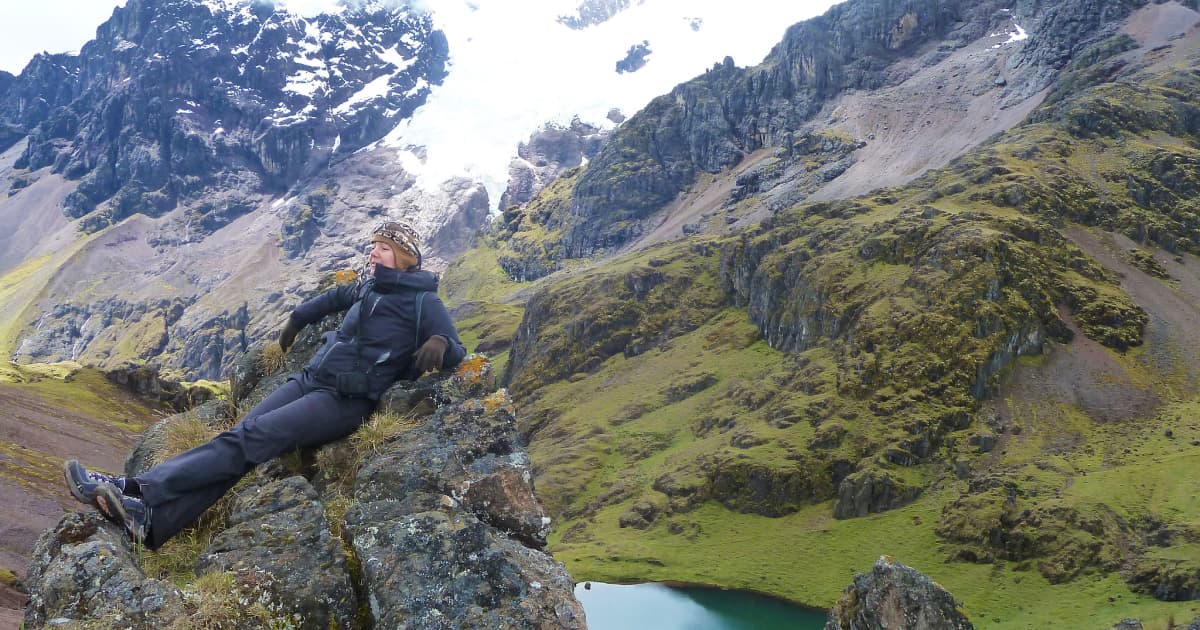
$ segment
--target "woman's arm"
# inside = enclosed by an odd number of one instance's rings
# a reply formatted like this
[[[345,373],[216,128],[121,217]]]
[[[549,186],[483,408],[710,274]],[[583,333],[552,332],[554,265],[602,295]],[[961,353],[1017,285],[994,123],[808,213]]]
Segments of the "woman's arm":
[[[448,370],[456,367],[466,355],[466,349],[459,338],[453,322],[446,308],[438,296],[431,292],[425,295],[422,305],[422,317],[420,335],[423,349],[431,337],[438,336],[442,337],[445,341],[446,348],[442,354],[440,365],[430,365],[432,369]]]
[[[285,352],[289,349],[298,333],[307,325],[317,321],[331,313],[346,310],[356,302],[362,283],[355,283],[338,286],[317,296],[303,303],[294,309],[279,336],[279,345]]]

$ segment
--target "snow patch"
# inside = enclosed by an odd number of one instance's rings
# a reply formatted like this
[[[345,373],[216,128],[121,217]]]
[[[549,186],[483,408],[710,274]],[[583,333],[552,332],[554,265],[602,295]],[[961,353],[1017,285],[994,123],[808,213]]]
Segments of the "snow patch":
[[[416,56],[406,59],[398,50],[394,49],[384,49],[377,52],[378,57],[383,61],[396,67],[398,69],[394,72],[400,72],[409,68],[416,60]]]
[[[1028,35],[1024,28],[1019,25],[1014,19],[1012,23],[1014,30],[1010,32],[999,32],[990,34],[989,37],[996,37],[1004,35],[1008,35],[1008,40],[990,46],[991,49],[997,49],[1010,44],[1028,39]]]
[[[368,83],[361,89],[332,111],[335,114],[349,114],[358,104],[368,102],[376,98],[382,97],[386,97],[389,91],[389,83],[392,75],[383,75]]]

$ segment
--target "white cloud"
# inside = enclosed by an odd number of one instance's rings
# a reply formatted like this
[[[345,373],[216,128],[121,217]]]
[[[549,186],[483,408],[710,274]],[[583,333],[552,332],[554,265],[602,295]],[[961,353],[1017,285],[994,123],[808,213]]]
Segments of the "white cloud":
[[[435,25],[447,34],[451,53],[451,70],[443,86],[435,86],[426,105],[387,138],[390,144],[425,146],[427,158],[418,173],[421,186],[434,191],[449,176],[466,174],[484,181],[494,206],[506,182],[508,163],[518,143],[547,121],[566,123],[576,114],[588,122],[604,124],[607,111],[615,106],[628,116],[677,84],[698,75],[728,55],[740,66],[756,65],[782,37],[787,26],[825,11],[834,0],[803,0],[783,3],[778,0],[641,0],[603,24],[575,32],[556,22],[557,16],[574,13],[581,0],[414,0],[402,4],[433,9]],[[42,0],[7,4],[0,26],[0,67],[17,73],[34,53],[43,49],[58,52],[79,48],[122,0]],[[631,46],[647,39],[652,52],[645,67],[634,73],[616,74],[615,65]],[[278,0],[276,4],[305,16],[340,10],[338,0]],[[202,0],[212,4],[236,5],[241,0]],[[352,0],[365,3],[398,4],[400,0]],[[691,27],[694,18],[702,18],[698,32]],[[20,39],[26,33],[35,34],[32,39]]]
[[[124,5],[127,0],[12,0],[5,2],[0,17],[0,69],[18,75],[35,54],[42,52],[58,53],[77,51],[88,41],[94,38],[97,27],[110,17],[115,7]]]
[[[602,123],[609,108],[618,107],[628,116],[675,85],[700,74],[729,54],[740,66],[756,65],[782,37],[787,26],[825,11],[833,1],[781,2],[774,0],[692,0],[686,3],[667,0],[646,0],[602,24],[576,32],[556,23],[557,16],[574,12],[579,0],[481,0],[439,3],[434,10],[434,23],[445,31],[450,42],[451,70],[443,86],[435,87],[427,103],[387,138],[388,144],[425,146],[428,156],[419,173],[418,184],[431,191],[448,177],[465,173],[484,181],[494,206],[506,183],[508,163],[517,144],[547,120],[566,124],[575,113],[588,122]],[[616,74],[615,65],[633,45],[648,39],[652,53],[645,68],[630,74]],[[691,18],[703,18],[699,32],[691,29]]]

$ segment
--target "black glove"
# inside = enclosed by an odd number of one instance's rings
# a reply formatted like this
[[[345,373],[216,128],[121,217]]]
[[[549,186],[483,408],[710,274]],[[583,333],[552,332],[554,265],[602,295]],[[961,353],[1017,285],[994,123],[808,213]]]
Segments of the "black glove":
[[[414,355],[414,367],[418,375],[433,370],[437,370],[441,368],[444,354],[448,346],[448,342],[446,338],[440,335],[433,335],[418,349]]]
[[[279,345],[285,353],[293,344],[297,335],[304,326],[290,316],[287,322],[279,334]]]

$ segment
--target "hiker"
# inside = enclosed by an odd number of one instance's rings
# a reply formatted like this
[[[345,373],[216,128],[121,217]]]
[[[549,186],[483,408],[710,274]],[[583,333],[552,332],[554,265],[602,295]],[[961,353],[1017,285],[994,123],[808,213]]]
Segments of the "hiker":
[[[202,445],[167,460],[134,477],[115,477],[89,470],[73,459],[64,463],[64,473],[74,498],[95,507],[107,518],[123,526],[134,540],[154,550],[194,521],[254,467],[289,451],[320,446],[351,434],[372,414],[381,395],[398,379],[416,379],[427,371],[454,369],[466,353],[447,310],[437,295],[437,276],[421,269],[422,259],[416,232],[405,223],[385,222],[372,232],[365,280],[335,288],[299,305],[279,334],[279,345],[285,353],[303,327],[335,312],[348,311],[338,331],[325,332],[323,344],[301,372],[289,376],[287,381],[252,409],[237,425]]]

